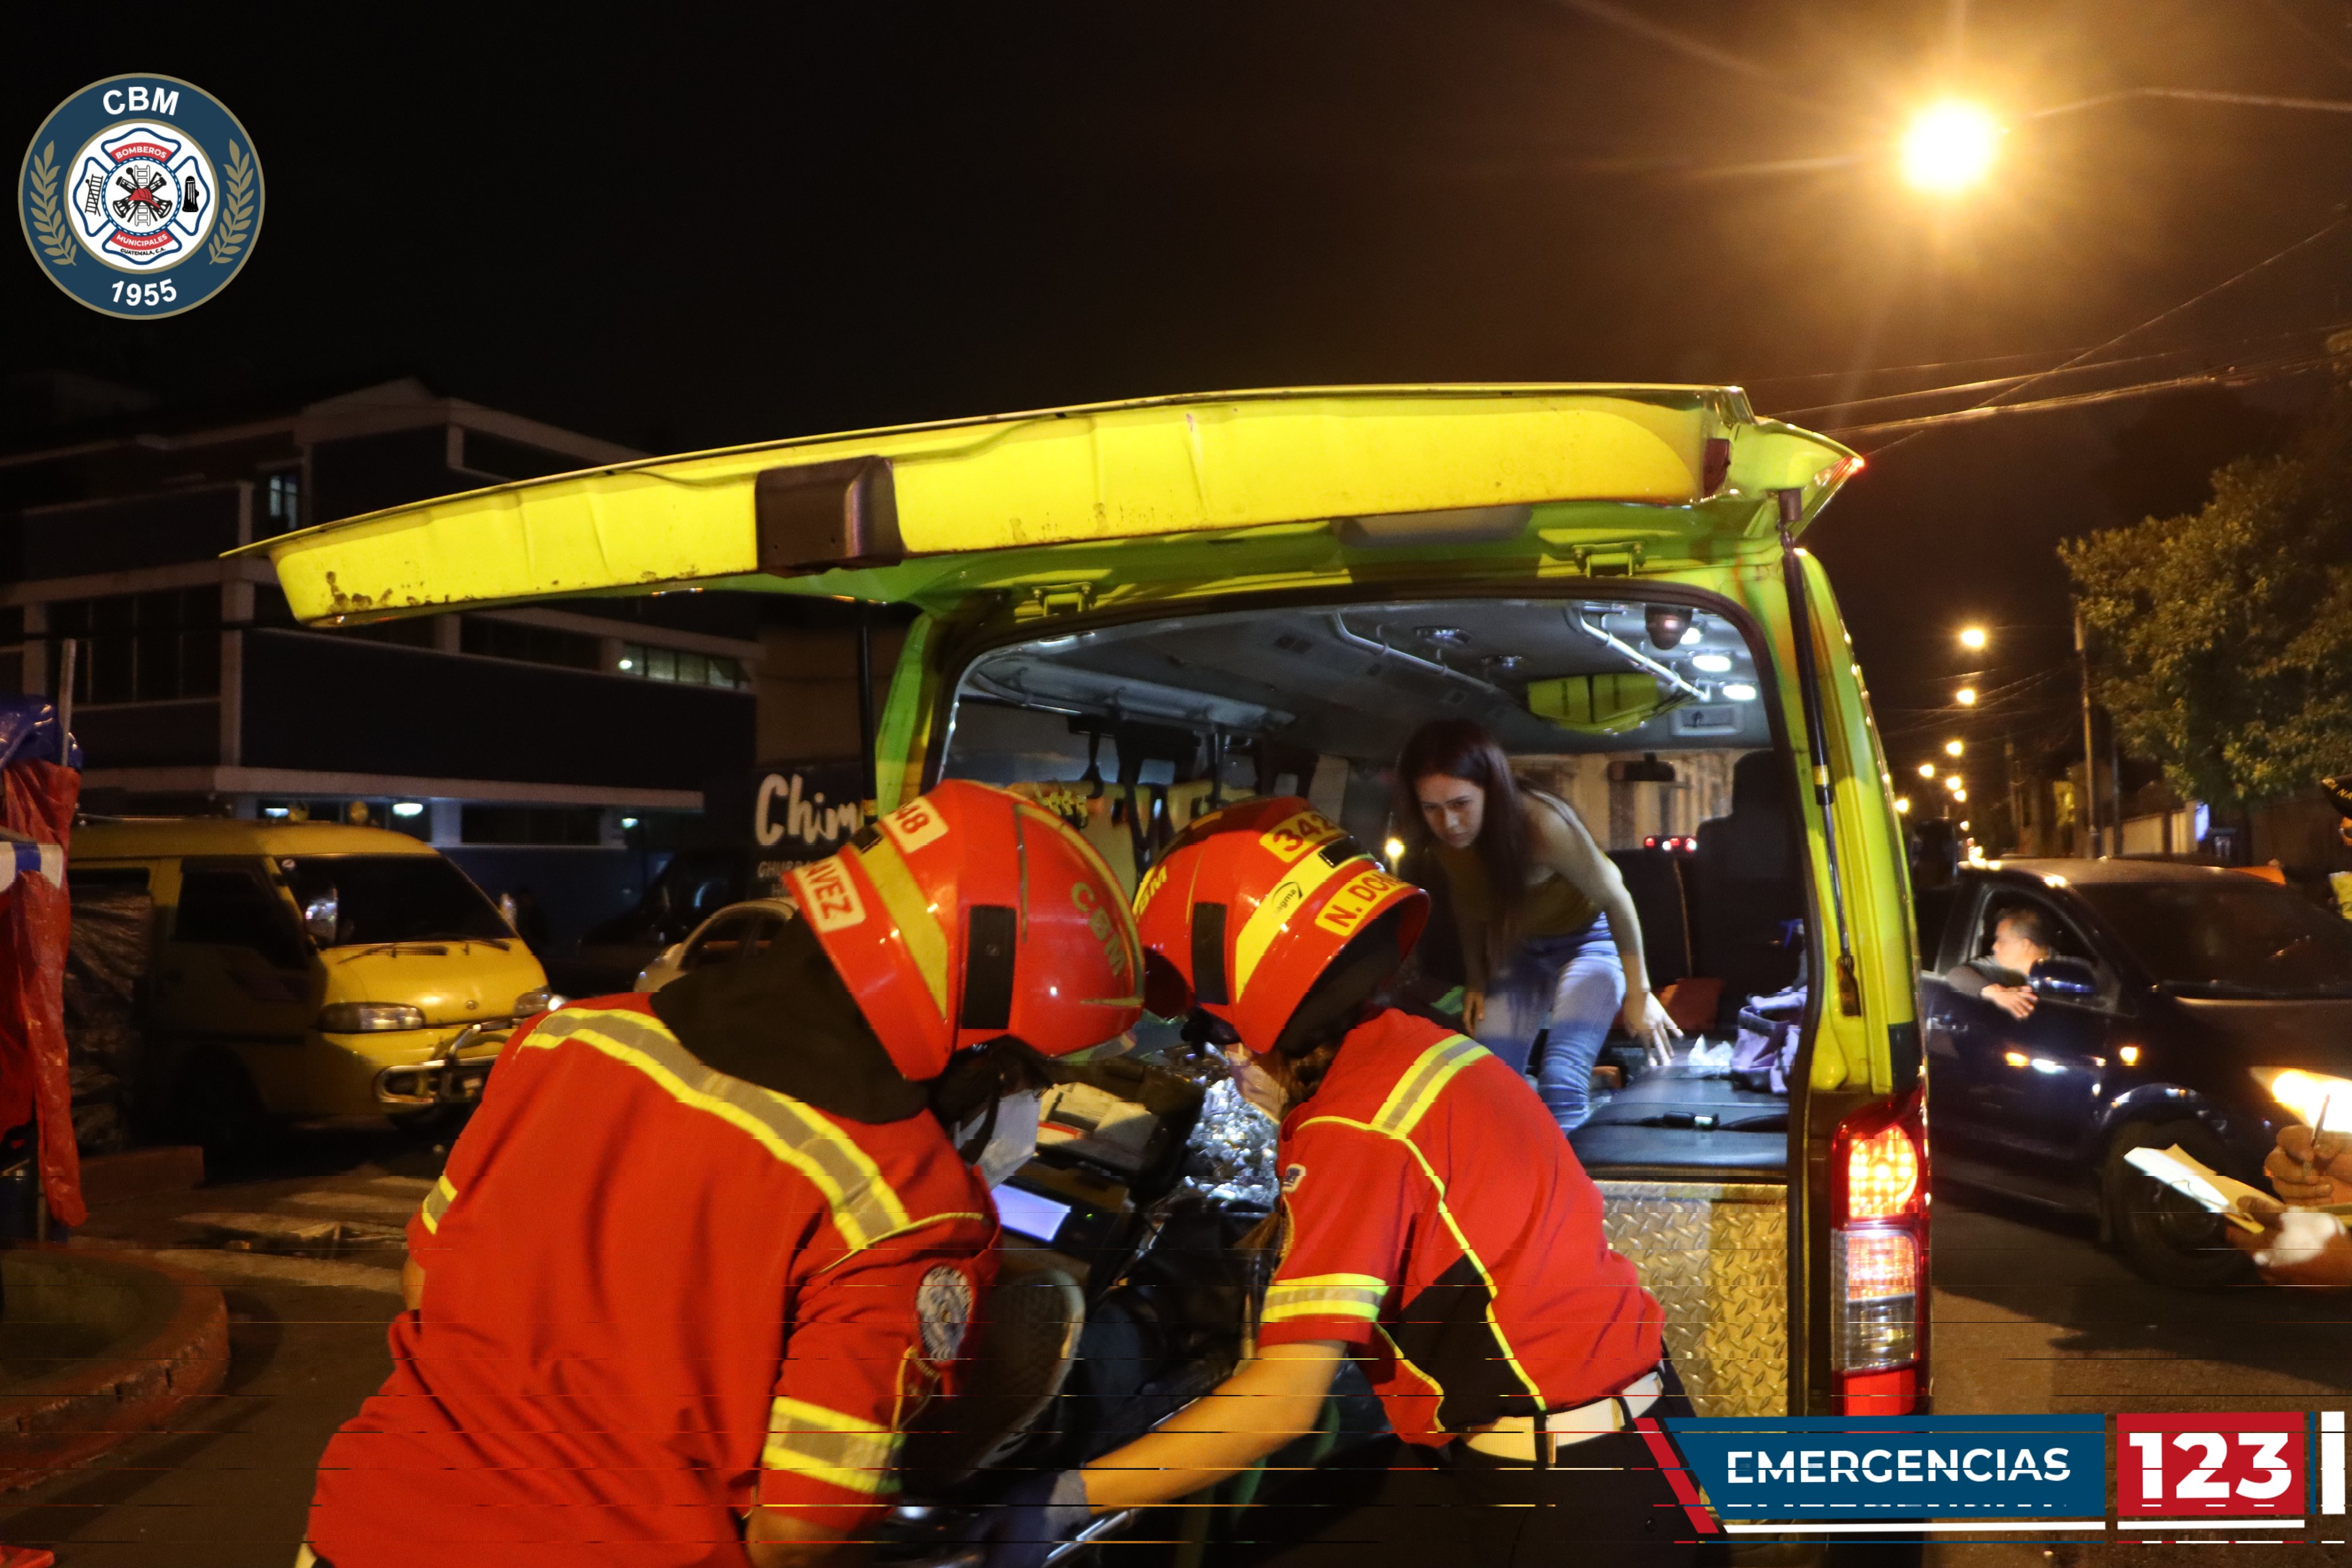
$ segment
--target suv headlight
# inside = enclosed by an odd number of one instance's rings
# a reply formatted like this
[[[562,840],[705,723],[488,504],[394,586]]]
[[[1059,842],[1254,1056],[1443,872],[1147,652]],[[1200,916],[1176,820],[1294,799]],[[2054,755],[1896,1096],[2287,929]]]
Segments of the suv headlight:
[[[422,1010],[413,1005],[368,1002],[332,1003],[324,1008],[320,1019],[320,1029],[328,1033],[351,1033],[420,1030],[427,1025]]]
[[[2257,1067],[2250,1071],[2277,1103],[2290,1111],[2301,1124],[2316,1128],[2324,1113],[2330,1127],[2339,1131],[2352,1126],[2352,1080],[2300,1069]]]
[[[520,994],[514,1003],[511,1016],[517,1019],[523,1019],[563,1007],[569,998],[545,987]]]

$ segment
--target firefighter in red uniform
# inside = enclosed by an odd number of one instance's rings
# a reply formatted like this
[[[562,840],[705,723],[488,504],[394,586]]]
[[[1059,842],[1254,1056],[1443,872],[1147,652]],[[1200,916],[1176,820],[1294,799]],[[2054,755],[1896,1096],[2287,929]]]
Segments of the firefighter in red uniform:
[[[1370,1002],[1407,954],[1425,918],[1426,894],[1394,878],[1302,799],[1242,802],[1189,827],[1145,878],[1136,904],[1147,965],[1147,1006],[1166,1017],[1200,1008],[1237,1036],[1236,1072],[1254,1099],[1276,1101],[1285,1233],[1251,1361],[1218,1389],[1142,1437],[1078,1470],[1033,1477],[1012,1494],[991,1525],[991,1568],[1033,1564],[1092,1513],[1162,1502],[1237,1472],[1316,1426],[1341,1359],[1361,1364],[1402,1444],[1346,1509],[1318,1508],[1277,1562],[1428,1563],[1433,1552],[1461,1563],[1673,1563],[1692,1559],[1697,1518],[1661,1464],[1660,1415],[1689,1413],[1661,1348],[1661,1310],[1603,1239],[1600,1196],[1526,1080],[1461,1034]],[[1286,1533],[1242,1526],[1262,1544]]]
[[[394,1374],[325,1450],[302,1561],[354,1568],[814,1563],[850,1555],[897,1492],[896,1455],[909,1416],[950,1370],[990,1275],[993,1207],[968,1162],[1015,1165],[1033,1143],[1043,1060],[1111,1040],[1139,1016],[1139,953],[1117,881],[1092,850],[1055,818],[995,789],[953,781],[879,821],[851,851],[790,873],[801,912],[764,953],[691,973],[662,991],[577,1003],[534,1020],[509,1041],[478,1112],[410,1228],[405,1310],[391,1328]]]

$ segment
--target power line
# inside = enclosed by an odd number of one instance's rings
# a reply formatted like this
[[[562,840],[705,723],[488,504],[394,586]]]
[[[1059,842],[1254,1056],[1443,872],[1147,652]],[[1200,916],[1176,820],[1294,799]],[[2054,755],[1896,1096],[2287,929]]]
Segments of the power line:
[[[2190,309],[2332,234],[2352,220],[2352,215],[2340,211],[2326,224],[2302,238],[2180,303],[2177,304],[2056,367],[1994,394],[1971,409],[1889,425],[1906,428],[1908,432],[1872,455],[1880,457],[1916,438],[1933,425],[1952,423],[2000,403],[2010,393],[2080,365],[2090,359]],[[2110,395],[2138,395],[2139,390],[2114,394],[2079,394],[2103,401]],[[1855,434],[1876,427],[1855,427]]]
[[[1896,431],[1909,432],[1895,441],[1872,450],[1871,456],[1880,456],[1927,430],[1946,425],[1978,423],[2001,416],[2056,411],[2153,395],[2158,392],[2199,387],[2238,387],[2328,367],[2336,362],[2335,357],[2324,354],[2237,371],[2193,374],[2079,393],[2066,394],[2014,404],[1981,404],[1938,413],[1853,425],[1830,427],[1822,433],[1843,437]]]

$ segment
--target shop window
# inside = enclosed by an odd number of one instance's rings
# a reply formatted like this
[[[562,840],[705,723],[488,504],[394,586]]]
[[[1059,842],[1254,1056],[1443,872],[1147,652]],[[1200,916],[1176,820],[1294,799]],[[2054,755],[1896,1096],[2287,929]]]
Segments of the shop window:
[[[272,472],[265,476],[261,496],[262,507],[261,531],[265,538],[293,532],[302,527],[300,513],[300,474],[299,468]]]
[[[618,667],[619,673],[640,678],[736,690],[748,689],[751,682],[740,661],[731,657],[635,643],[625,643]]]
[[[594,847],[603,843],[601,808],[466,805],[461,811],[461,839],[466,844]]]
[[[220,588],[210,583],[184,589],[53,602],[47,606],[48,634],[53,645],[64,637],[79,640],[74,696],[86,706],[217,695],[219,688]]]
[[[602,668],[602,640],[591,635],[499,619],[467,616],[461,622],[461,648],[468,653],[535,664],[593,671]]]

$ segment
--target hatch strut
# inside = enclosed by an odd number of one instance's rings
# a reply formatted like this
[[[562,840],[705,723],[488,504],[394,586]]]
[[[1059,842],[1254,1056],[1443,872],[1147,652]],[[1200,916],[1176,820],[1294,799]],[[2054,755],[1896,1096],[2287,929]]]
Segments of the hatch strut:
[[[871,821],[877,816],[880,793],[877,763],[874,695],[872,640],[869,606],[861,600],[856,608],[856,642],[860,778],[863,793],[865,821]]]
[[[1847,1016],[1860,1016],[1862,1009],[1844,904],[1833,814],[1833,795],[1826,728],[1821,706],[1818,669],[1801,567],[1790,529],[1801,515],[1802,491],[1786,487],[1776,491],[1784,587],[1789,604],[1801,700],[1812,780],[1824,827],[1824,845],[1837,944],[1836,977],[1840,1010]]]

